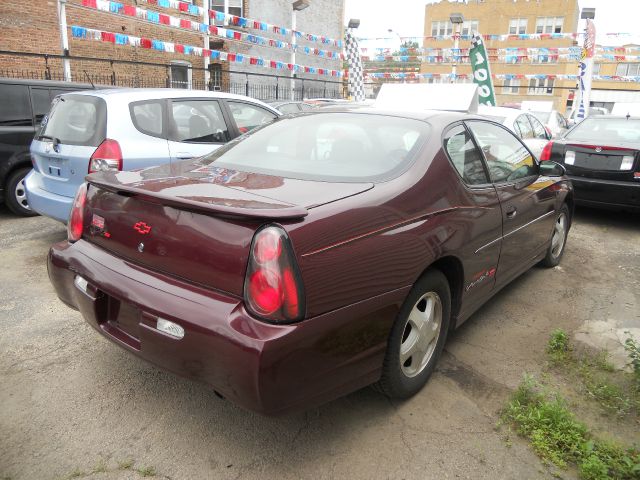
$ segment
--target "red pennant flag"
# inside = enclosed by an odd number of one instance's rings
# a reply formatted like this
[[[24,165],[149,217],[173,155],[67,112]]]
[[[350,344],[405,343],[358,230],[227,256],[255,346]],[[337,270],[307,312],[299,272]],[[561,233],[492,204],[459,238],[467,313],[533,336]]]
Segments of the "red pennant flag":
[[[250,64],[252,65],[256,65],[257,63],[257,58],[255,57],[250,57]]]
[[[292,71],[294,66],[293,64],[289,63],[287,65],[288,70]]]
[[[276,61],[270,61],[270,67],[275,69],[277,68],[277,64]]]
[[[180,53],[184,53],[184,45],[180,44],[175,44],[175,51]]]
[[[108,42],[115,43],[115,34],[108,32],[101,32],[101,37],[102,41],[106,41]]]
[[[159,14],[159,21],[161,24],[170,25],[170,17],[167,15],[163,14]]]
[[[154,5],[157,5],[157,0],[147,0],[147,3]]]
[[[184,19],[180,19],[180,27],[190,29],[191,27],[191,21],[189,20]],[[182,4],[183,3],[179,4],[182,5]]]
[[[236,26],[239,24],[239,17],[231,15],[231,23]]]
[[[321,68],[320,69],[319,67],[318,72],[320,75],[324,74],[325,70]]]
[[[128,5],[124,5],[123,9],[123,13],[128,16],[132,16],[135,17],[136,15],[136,10],[135,6]]]
[[[209,16],[210,18],[214,18],[215,17],[216,11],[214,10],[209,10]]]
[[[210,57],[211,53],[211,50],[209,49],[203,48],[202,52],[202,56],[205,57]]]
[[[210,33],[214,35],[218,35],[219,33],[218,27],[211,25],[209,28]]]
[[[188,4],[185,2],[180,2],[179,5],[179,10],[183,12],[188,12]]]
[[[229,53],[227,58],[229,62],[235,62],[236,58],[236,54],[232,53]]]
[[[97,4],[96,0],[83,0],[82,5],[86,7],[97,8]]]
[[[304,70],[306,73],[310,72],[310,67],[306,66],[305,65]]]
[[[236,40],[240,40],[242,36],[241,32],[235,31],[233,33],[233,38]]]
[[[260,23],[256,21],[253,22],[253,27],[254,29],[258,29],[259,31],[260,27]]]
[[[151,48],[152,44],[152,42],[150,39],[146,38],[141,38],[140,40],[140,44],[142,48]]]

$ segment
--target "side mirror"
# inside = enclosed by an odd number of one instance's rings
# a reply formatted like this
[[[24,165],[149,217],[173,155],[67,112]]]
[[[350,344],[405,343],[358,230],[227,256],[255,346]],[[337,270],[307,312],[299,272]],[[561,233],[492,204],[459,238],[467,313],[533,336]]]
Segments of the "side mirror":
[[[547,140],[551,140],[553,136],[551,130],[546,125],[544,126],[545,130],[545,137]]]
[[[540,163],[540,174],[549,177],[560,177],[566,175],[566,170],[564,166],[560,164],[553,161],[544,161]]]

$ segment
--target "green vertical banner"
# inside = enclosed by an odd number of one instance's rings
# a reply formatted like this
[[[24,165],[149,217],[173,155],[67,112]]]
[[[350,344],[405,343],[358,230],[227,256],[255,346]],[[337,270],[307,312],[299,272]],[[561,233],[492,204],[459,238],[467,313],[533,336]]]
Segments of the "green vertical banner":
[[[476,33],[472,39],[472,45],[469,54],[473,77],[473,82],[478,85],[478,100],[479,104],[494,106],[496,105],[494,90],[490,69],[489,60],[483,40],[482,36]]]

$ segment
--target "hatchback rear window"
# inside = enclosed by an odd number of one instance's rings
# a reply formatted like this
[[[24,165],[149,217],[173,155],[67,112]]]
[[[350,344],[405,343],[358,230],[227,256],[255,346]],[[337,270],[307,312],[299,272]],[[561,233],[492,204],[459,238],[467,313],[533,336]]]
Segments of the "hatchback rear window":
[[[280,119],[210,154],[205,162],[214,162],[219,166],[244,171],[311,180],[355,182],[380,180],[393,177],[404,169],[413,158],[415,153],[430,131],[428,123],[418,120],[381,115],[332,112]]]
[[[40,138],[44,136],[56,138],[60,143],[74,145],[97,146],[104,140],[106,132],[106,104],[101,98],[85,95],[64,95],[54,100],[47,122],[43,124],[39,134]]]
[[[605,144],[613,142],[640,142],[640,120],[636,119],[614,118],[607,118],[603,116],[596,119],[587,118],[574,127],[564,138],[571,140],[578,139],[583,140],[587,140],[592,143],[596,143]]]

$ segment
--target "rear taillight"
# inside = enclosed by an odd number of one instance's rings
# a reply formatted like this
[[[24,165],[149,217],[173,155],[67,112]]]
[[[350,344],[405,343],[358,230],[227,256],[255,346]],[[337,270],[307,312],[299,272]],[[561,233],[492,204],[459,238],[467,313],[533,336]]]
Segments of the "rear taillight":
[[[119,145],[117,141],[110,139],[105,139],[97,148],[91,157],[89,162],[88,173],[92,173],[100,171],[118,171],[122,170],[122,153]]]
[[[553,145],[553,141],[549,141],[545,146],[541,152],[539,160],[542,161],[549,161],[551,158],[551,153]]]
[[[304,294],[301,279],[293,253],[293,249],[286,233],[280,226],[267,226],[256,233],[252,242],[244,288],[244,296],[246,307],[251,313],[264,320],[279,323],[286,323],[301,320],[304,315]]]
[[[84,209],[86,201],[87,191],[87,184],[83,182],[78,189],[72,205],[72,207],[67,227],[68,239],[69,242],[74,242],[80,239],[83,231],[84,217]]]

